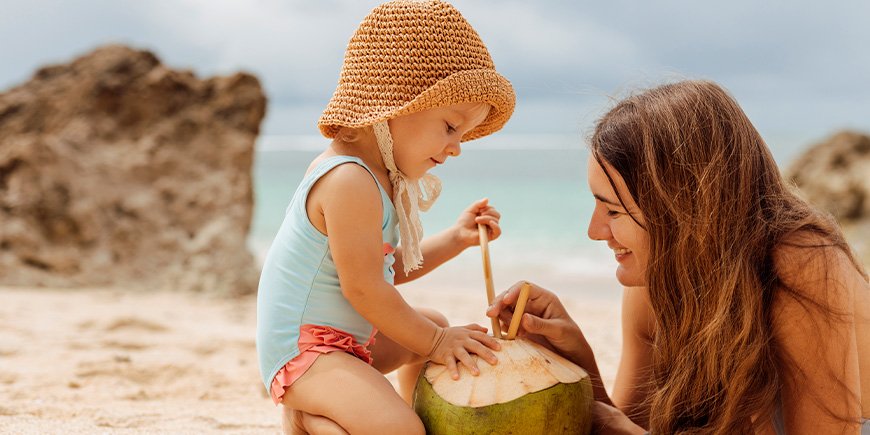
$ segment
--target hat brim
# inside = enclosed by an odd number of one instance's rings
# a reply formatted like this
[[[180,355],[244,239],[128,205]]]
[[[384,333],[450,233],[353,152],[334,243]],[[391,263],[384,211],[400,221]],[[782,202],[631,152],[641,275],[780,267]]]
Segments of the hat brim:
[[[412,100],[392,111],[374,111],[367,116],[350,123],[329,121],[322,118],[318,124],[322,134],[328,138],[334,138],[341,127],[358,128],[374,125],[375,123],[430,109],[464,103],[480,102],[489,104],[491,108],[485,121],[461,137],[463,142],[486,136],[500,130],[512,115],[516,100],[513,88],[509,81],[494,70],[488,69],[477,69],[457,72],[438,81],[418,95]]]
[[[494,70],[485,69],[457,72],[437,82],[412,100],[386,118],[392,118],[434,108],[464,103],[480,102],[489,104],[491,108],[485,120],[475,128],[463,135],[462,141],[468,141],[489,135],[501,129],[511,117],[515,106],[515,94],[512,86],[509,81]]]

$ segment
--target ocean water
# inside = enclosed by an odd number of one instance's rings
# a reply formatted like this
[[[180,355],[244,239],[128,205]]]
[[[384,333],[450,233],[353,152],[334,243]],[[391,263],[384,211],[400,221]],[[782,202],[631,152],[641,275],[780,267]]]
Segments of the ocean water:
[[[462,155],[433,170],[442,180],[443,190],[439,199],[422,218],[425,234],[433,234],[452,225],[461,211],[475,200],[486,197],[502,213],[503,236],[489,244],[496,291],[500,291],[519,280],[529,280],[562,292],[582,293],[586,297],[610,299],[620,297],[619,286],[614,277],[616,264],[612,253],[603,242],[588,240],[586,229],[594,203],[586,183],[586,165],[588,154],[583,137],[578,135],[496,135],[463,144]],[[262,260],[283,218],[284,210],[311,161],[328,145],[328,141],[318,136],[266,136],[258,141],[255,163],[255,212],[249,244],[257,256]],[[470,285],[483,287],[482,266],[479,248],[472,248],[411,285],[417,287],[425,286],[466,288]],[[793,148],[773,146],[773,150],[778,159],[792,156]]]

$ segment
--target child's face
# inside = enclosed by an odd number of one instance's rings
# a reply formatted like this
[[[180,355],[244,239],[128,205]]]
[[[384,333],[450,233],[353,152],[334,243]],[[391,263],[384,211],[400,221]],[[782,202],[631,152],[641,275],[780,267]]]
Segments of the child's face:
[[[431,109],[395,118],[389,121],[390,129],[394,144],[394,158],[397,166],[409,179],[418,179],[435,166],[444,163],[448,157],[456,157],[461,153],[460,142],[463,135],[483,122],[489,113],[490,105],[483,103],[464,103]]]
[[[605,241],[614,252],[618,265],[616,275],[620,283],[626,286],[646,286],[646,271],[649,254],[649,233],[635,221],[632,216],[642,223],[645,222],[643,216],[629,192],[621,175],[607,164],[607,174],[594,157],[590,157],[588,163],[588,181],[590,189],[595,198],[595,208],[589,224],[588,234],[591,239]],[[618,197],[607,177],[609,172],[619,193]],[[620,204],[619,198],[625,202],[625,208]]]

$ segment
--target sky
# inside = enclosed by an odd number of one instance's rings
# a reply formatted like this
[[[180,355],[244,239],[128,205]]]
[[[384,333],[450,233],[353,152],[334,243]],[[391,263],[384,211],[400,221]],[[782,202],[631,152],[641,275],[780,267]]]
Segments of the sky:
[[[516,114],[503,131],[515,134],[587,134],[593,123],[615,100],[635,90],[683,78],[711,79],[728,88],[766,138],[804,145],[843,128],[870,131],[870,2],[764,1],[739,0],[723,2],[631,1],[585,2],[574,0],[458,0],[452,1],[487,43],[498,70],[512,82],[518,95]],[[270,102],[263,130],[264,135],[317,135],[316,121],[336,86],[346,43],[363,17],[380,2],[363,0],[85,0],[0,0],[0,90],[25,82],[40,65],[66,62],[103,44],[122,43],[152,51],[171,68],[191,69],[200,77],[248,71],[259,76]]]

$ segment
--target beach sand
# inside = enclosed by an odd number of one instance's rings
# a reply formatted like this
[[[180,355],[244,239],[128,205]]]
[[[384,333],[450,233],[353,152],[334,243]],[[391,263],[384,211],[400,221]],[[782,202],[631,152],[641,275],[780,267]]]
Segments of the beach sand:
[[[164,291],[149,293],[109,289],[62,290],[58,289],[0,288],[0,427],[0,433],[219,433],[259,434],[280,432],[279,410],[268,399],[258,373],[254,339],[256,302],[254,297],[232,298]],[[597,356],[606,384],[611,385],[617,367],[620,341],[618,300],[587,301],[565,296],[566,306],[582,327]],[[443,312],[455,326],[475,322],[487,326],[483,289],[421,289],[416,286],[402,291],[411,306],[430,306]]]

